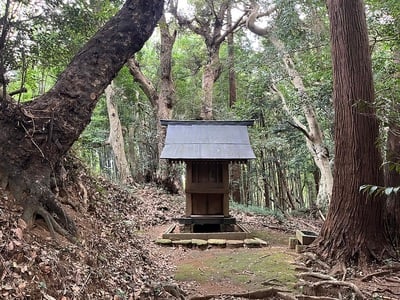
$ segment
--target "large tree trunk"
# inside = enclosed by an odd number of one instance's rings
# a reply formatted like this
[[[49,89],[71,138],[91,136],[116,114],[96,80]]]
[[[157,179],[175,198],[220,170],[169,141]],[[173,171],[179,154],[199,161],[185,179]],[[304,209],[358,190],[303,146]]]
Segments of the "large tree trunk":
[[[56,202],[50,187],[50,178],[53,168],[60,159],[70,148],[90,121],[93,110],[101,94],[127,60],[131,56],[140,49],[152,33],[162,12],[163,1],[128,0],[116,16],[106,23],[73,59],[67,68],[60,76],[57,82],[49,92],[31,102],[19,105],[5,100],[1,101],[0,122],[2,130],[0,134],[0,152],[2,156],[0,163],[0,173],[3,178],[2,182],[7,182],[10,190],[24,208],[24,220],[31,224],[36,214],[42,215],[46,220],[50,230],[54,235],[54,230],[66,234],[58,224],[65,228],[72,235],[76,235],[76,229],[72,221]]]
[[[362,266],[376,259],[380,259],[385,249],[389,249],[389,244],[384,233],[383,207],[385,202],[379,197],[370,197],[359,191],[361,185],[368,183],[381,185],[383,177],[380,167],[382,162],[376,143],[378,136],[378,124],[374,109],[372,104],[374,100],[374,91],[366,21],[365,16],[365,8],[362,0],[349,1],[339,0],[329,0],[328,5],[331,33],[334,86],[335,128],[335,164],[333,194],[331,203],[326,220],[322,227],[320,235],[316,242],[318,253],[325,259],[331,262],[349,264],[353,263]]]
[[[163,15],[160,20],[159,24],[161,41],[160,46],[160,76],[161,78],[158,90],[148,78],[141,71],[139,63],[133,58],[128,60],[128,65],[130,72],[148,98],[153,107],[155,115],[155,120],[157,124],[157,140],[158,158],[157,179],[164,187],[173,192],[177,192],[179,188],[176,177],[178,177],[173,167],[164,160],[159,159],[161,152],[164,146],[164,142],[166,134],[166,129],[161,125],[160,120],[165,119],[171,119],[175,100],[175,94],[174,83],[172,77],[172,52],[176,37],[177,31],[170,32],[169,25],[166,20],[165,15]]]

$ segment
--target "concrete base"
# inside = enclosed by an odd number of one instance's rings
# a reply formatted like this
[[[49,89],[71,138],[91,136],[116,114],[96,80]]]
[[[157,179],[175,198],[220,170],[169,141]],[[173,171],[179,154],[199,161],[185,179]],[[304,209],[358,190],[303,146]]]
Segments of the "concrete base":
[[[309,231],[301,230],[296,230],[296,237],[300,244],[303,245],[309,245],[317,238],[317,234],[313,232]]]
[[[167,230],[162,236],[163,239],[178,240],[198,239],[205,240],[214,239],[237,240],[244,240],[250,237],[250,232],[245,228],[237,224],[235,226],[236,230],[228,232],[203,232],[199,233],[187,232],[174,232],[177,225],[173,224]]]

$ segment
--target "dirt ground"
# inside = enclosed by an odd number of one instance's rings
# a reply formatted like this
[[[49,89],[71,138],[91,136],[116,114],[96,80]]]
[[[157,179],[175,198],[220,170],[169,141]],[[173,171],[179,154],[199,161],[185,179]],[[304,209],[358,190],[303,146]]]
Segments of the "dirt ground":
[[[269,236],[274,237],[270,241],[267,246],[258,248],[247,248],[243,247],[231,249],[229,248],[211,247],[205,250],[193,249],[185,247],[172,247],[158,246],[160,256],[168,257],[169,261],[174,267],[174,278],[187,288],[189,298],[196,295],[216,295],[237,293],[241,293],[264,288],[268,277],[261,273],[253,270],[247,263],[243,265],[240,260],[251,260],[254,256],[255,262],[257,258],[266,259],[274,259],[273,255],[277,253],[284,255],[285,261],[289,266],[293,264],[298,255],[294,250],[288,248],[287,241],[290,234],[283,232],[275,232],[269,230]],[[168,229],[168,225],[151,227],[148,232],[151,237],[155,240],[159,237]],[[275,278],[269,278],[272,285],[287,289],[288,282],[281,282]],[[293,281],[292,283],[290,289],[293,289]],[[228,260],[234,260],[231,264]],[[227,261],[221,266],[224,260]],[[271,269],[267,272],[272,273]],[[225,267],[226,270],[221,270]]]
[[[286,298],[278,297],[276,292],[273,296],[253,299],[340,299],[400,299],[400,263],[394,260],[373,268],[369,274],[358,274],[356,270],[348,268],[346,274],[333,277],[329,271],[315,268],[311,257],[304,257],[287,248],[288,238],[299,228],[318,232],[321,221],[308,216],[283,218],[232,211],[238,222],[244,224],[258,236],[269,243],[267,247],[251,249],[226,249],[212,248],[204,250],[189,249],[182,247],[161,247],[154,242],[183,210],[183,196],[169,194],[152,185],[134,185],[123,189],[102,179],[87,179],[83,182],[85,189],[83,194],[81,184],[67,190],[64,198],[59,199],[66,211],[75,221],[79,230],[79,243],[73,244],[61,236],[52,240],[43,220],[38,219],[33,228],[28,228],[21,219],[22,209],[4,192],[0,191],[0,299],[8,300],[21,299],[71,300],[96,299],[236,299],[241,298],[226,295],[263,289],[283,290]],[[313,298],[322,291],[331,291],[325,298]],[[306,271],[309,277],[297,277]],[[300,292],[310,290],[306,298]]]

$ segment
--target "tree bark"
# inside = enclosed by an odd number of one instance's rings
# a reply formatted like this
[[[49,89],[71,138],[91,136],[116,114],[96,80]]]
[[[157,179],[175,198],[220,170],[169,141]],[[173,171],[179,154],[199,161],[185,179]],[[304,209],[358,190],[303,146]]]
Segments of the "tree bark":
[[[141,71],[139,63],[133,58],[128,61],[128,66],[132,75],[148,98],[153,107],[155,114],[155,119],[157,126],[157,138],[158,160],[158,165],[156,177],[156,181],[160,182],[165,188],[173,192],[178,192],[179,186],[176,173],[172,165],[170,165],[164,160],[159,159],[163,147],[166,134],[166,129],[161,125],[160,120],[165,119],[167,120],[172,118],[173,107],[175,103],[175,90],[172,75],[172,54],[173,46],[175,42],[177,33],[176,31],[171,32],[164,14],[159,21],[160,36],[161,40],[160,47],[160,81],[158,90],[153,84]]]
[[[172,75],[172,54],[173,46],[175,42],[177,33],[176,30],[170,32],[169,25],[166,20],[165,15],[163,15],[160,21],[160,31],[161,37],[160,54],[161,76],[159,96],[157,107],[157,136],[158,158],[160,157],[163,148],[166,135],[166,128],[161,125],[160,120],[165,119],[167,120],[172,118],[173,109],[175,102],[175,90]],[[168,164],[166,160],[158,159],[157,180],[165,187],[173,192],[177,192],[179,187],[177,183],[177,174],[172,165]]]
[[[370,262],[381,259],[385,250],[389,249],[389,244],[385,235],[383,214],[384,202],[380,197],[370,197],[359,191],[361,185],[370,183],[381,185],[383,177],[381,170],[382,159],[376,144],[378,136],[378,123],[373,105],[374,93],[371,60],[369,49],[367,27],[365,16],[365,8],[362,0],[349,1],[339,0],[331,0],[327,2],[330,22],[334,86],[335,128],[335,164],[333,194],[331,203],[326,220],[322,227],[320,235],[315,242],[319,255],[328,261],[336,263],[355,264],[363,267]]]
[[[228,31],[232,31],[228,34],[227,38],[228,48],[228,65],[229,71],[228,69],[229,81],[229,107],[232,108],[236,102],[237,98],[236,83],[235,60],[235,56],[234,37],[233,32],[231,29]],[[227,15],[227,20],[230,27],[232,23],[232,8],[228,6]]]
[[[130,176],[130,170],[125,151],[124,139],[123,134],[121,122],[119,118],[118,111],[116,103],[115,94],[115,87],[112,81],[109,86],[105,90],[106,99],[110,128],[109,136],[106,143],[110,144],[114,155],[117,171],[118,172],[117,177],[122,184],[128,183]]]
[[[164,1],[128,0],[117,14],[104,25],[87,43],[76,55],[50,91],[33,101],[19,105],[13,102],[2,100],[0,114],[0,125],[2,129],[0,136],[0,152],[2,156],[0,163],[0,175],[7,180],[9,189],[24,208],[23,217],[28,224],[32,224],[36,214],[41,214],[47,222],[51,232],[62,231],[60,225],[72,235],[77,235],[73,220],[67,216],[55,200],[54,195],[50,189],[50,176],[55,165],[70,148],[90,121],[93,110],[101,94],[117,73],[126,62],[128,58],[141,49],[146,40],[150,37],[161,15]]]

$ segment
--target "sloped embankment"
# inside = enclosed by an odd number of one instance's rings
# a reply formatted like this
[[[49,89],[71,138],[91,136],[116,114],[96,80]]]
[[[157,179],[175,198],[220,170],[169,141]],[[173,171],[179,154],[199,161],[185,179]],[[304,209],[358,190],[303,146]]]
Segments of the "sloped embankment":
[[[102,179],[87,179],[79,184],[83,192],[67,191],[69,196],[64,207],[76,222],[80,233],[79,244],[72,244],[59,235],[57,241],[51,239],[44,222],[38,221],[34,228],[28,229],[20,218],[22,211],[4,192],[0,193],[0,299],[113,299],[168,298],[168,294],[162,291],[161,285],[171,282],[169,267],[160,258],[155,245],[146,235],[138,234],[151,225],[168,223],[181,207],[179,197],[168,195],[154,187],[149,186],[133,187],[129,189],[122,189]]]

